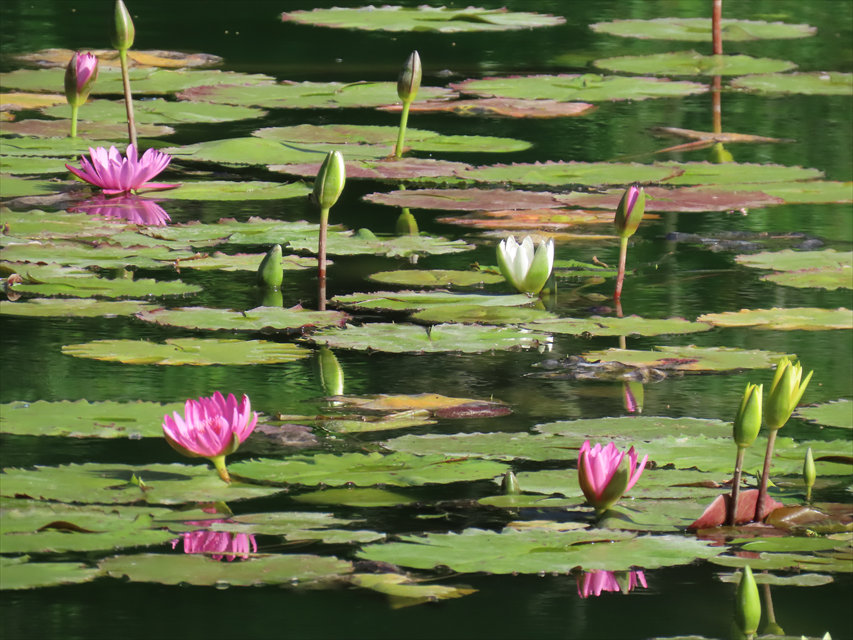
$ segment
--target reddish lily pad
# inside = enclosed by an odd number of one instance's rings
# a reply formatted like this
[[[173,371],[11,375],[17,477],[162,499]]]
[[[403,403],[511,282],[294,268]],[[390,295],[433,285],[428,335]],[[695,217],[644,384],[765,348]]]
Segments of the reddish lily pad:
[[[721,526],[725,523],[728,506],[731,498],[730,494],[722,494],[715,498],[698,519],[689,525],[688,529],[693,531]],[[756,488],[740,492],[737,504],[737,511],[735,515],[735,524],[743,524],[751,522],[755,519],[757,500],[759,492]],[[759,520],[763,520],[774,510],[783,506],[781,503],[768,496],[764,504]]]
[[[713,132],[692,130],[675,127],[656,127],[655,131],[692,140],[701,141],[719,142],[728,144],[731,143],[772,143],[791,142],[793,140],[746,134],[727,132]]]
[[[613,224],[613,212],[595,211],[580,209],[533,209],[531,210],[497,211],[484,211],[462,216],[448,216],[437,218],[439,223],[474,227],[480,229],[503,230],[529,230],[533,233],[544,232],[556,232],[570,230],[587,225]],[[645,219],[651,219],[654,214],[646,214]],[[612,236],[600,236],[590,236],[599,239]]]
[[[701,322],[708,322],[716,326],[733,327],[741,327],[745,326],[776,330],[812,330],[853,329],[853,310],[843,308],[835,309],[811,308],[773,308],[771,309],[743,309],[737,312],[732,312],[705,314],[697,318]]]
[[[421,189],[417,190],[400,190],[383,193],[368,194],[364,199],[371,202],[398,207],[406,207],[420,209],[479,211],[501,209],[501,210],[557,208],[563,205],[558,194],[544,192],[516,191],[501,189]]]
[[[690,345],[687,346],[656,346],[653,351],[613,349],[587,352],[582,356],[588,360],[599,360],[605,362],[615,362],[634,367],[651,367],[659,369],[692,372],[722,371],[740,369],[767,368],[774,366],[779,359],[787,354],[758,350],[751,350],[723,347],[698,347]]]
[[[23,136],[54,138],[66,138],[70,131],[70,120],[62,120],[28,119],[5,124],[2,133]],[[81,121],[78,126],[78,135],[84,138],[104,140],[123,140],[127,135],[127,124],[104,122],[89,122]],[[139,123],[137,127],[137,133],[140,137],[153,138],[174,134],[174,129],[168,126]]]
[[[174,326],[194,329],[242,331],[256,331],[271,333],[276,331],[293,332],[310,328],[334,326],[343,326],[348,315],[337,311],[312,311],[297,307],[288,309],[271,307],[260,307],[245,311],[238,311],[198,307],[183,307],[185,308],[157,309],[137,313],[136,317],[146,322],[164,326]]]
[[[372,159],[345,159],[345,167],[347,179],[355,178],[381,180],[427,180],[431,178],[455,178],[471,166],[469,164],[429,158],[404,158]],[[311,162],[309,163],[281,164],[268,165],[267,170],[309,178],[315,178],[322,162]]]
[[[784,203],[783,199],[757,190],[751,190],[746,185],[744,191],[732,191],[716,187],[702,187],[667,189],[656,187],[650,187],[645,190],[647,196],[646,212],[697,212],[724,211],[765,207]],[[624,189],[613,189],[600,193],[588,193],[576,192],[558,196],[565,205],[615,210],[624,192]]]
[[[189,53],[174,51],[152,50],[140,50],[130,49],[127,56],[129,68],[146,67],[171,68],[199,68],[215,66],[221,64],[222,58],[215,55],[204,53]],[[15,59],[35,65],[41,68],[66,68],[74,52],[68,49],[51,48],[28,53],[16,54]],[[99,69],[103,70],[107,69],[116,70],[120,69],[120,57],[118,51],[114,49],[86,49],[97,57]]]
[[[594,31],[615,36],[646,39],[679,40],[685,41],[710,42],[712,34],[712,22],[710,18],[686,18],[666,17],[647,20],[633,19],[623,19],[591,24],[590,28]],[[793,24],[778,22],[726,19],[721,19],[721,32],[723,40],[732,42],[768,39],[784,39],[808,37],[816,34],[816,28],[806,24]]]
[[[803,72],[787,74],[771,73],[745,76],[732,81],[731,86],[751,92],[766,94],[842,95],[853,95],[853,74],[849,73],[829,72],[819,72]]]
[[[481,98],[483,99],[426,101],[413,103],[409,112],[432,113],[449,112],[460,116],[479,117],[539,118],[571,117],[585,115],[597,107],[587,102],[563,102],[556,100],[534,100],[506,98]],[[402,105],[390,105],[378,108],[383,111],[398,112],[402,110]]]
[[[755,58],[744,55],[702,55],[695,51],[684,51],[636,56],[626,56],[595,60],[594,65],[599,68],[618,73],[630,73],[672,76],[684,75],[723,76],[785,72],[797,67],[791,62],[766,58]]]

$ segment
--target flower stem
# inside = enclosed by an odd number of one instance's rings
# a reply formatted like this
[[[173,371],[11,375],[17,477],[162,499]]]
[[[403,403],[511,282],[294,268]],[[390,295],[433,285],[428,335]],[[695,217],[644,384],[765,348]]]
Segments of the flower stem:
[[[221,455],[210,458],[214,465],[217,471],[220,478],[225,482],[230,484],[231,480],[225,464],[225,455]]]
[[[713,55],[722,55],[723,51],[722,42],[721,21],[722,17],[722,0],[713,0],[712,15],[712,31]]]
[[[402,157],[407,123],[411,101],[404,101],[402,107],[401,118],[397,140],[395,148],[395,157],[400,158]]]
[[[628,238],[623,236],[620,240],[620,251],[618,269],[616,288],[614,296],[614,299],[618,301],[621,297],[623,283],[625,272],[626,263]]]
[[[726,526],[733,526],[736,524],[737,504],[739,493],[739,488],[742,472],[742,467],[745,451],[745,447],[738,447],[737,451],[735,468],[732,480],[732,487],[731,498],[728,505],[726,521]]]
[[[755,521],[761,521],[767,494],[767,490],[769,477],[769,471],[774,449],[775,441],[778,429],[774,429],[769,432],[767,446],[759,491],[754,518]]]
[[[329,212],[329,207],[321,209],[318,251],[318,310],[323,311],[326,309],[326,248],[327,228]]]
[[[131,92],[127,59],[127,48],[119,50],[126,109],[129,141],[132,145],[138,149],[137,144],[137,139]]]
[[[77,136],[77,127],[78,113],[79,105],[71,105],[71,126],[70,137],[73,138]]]

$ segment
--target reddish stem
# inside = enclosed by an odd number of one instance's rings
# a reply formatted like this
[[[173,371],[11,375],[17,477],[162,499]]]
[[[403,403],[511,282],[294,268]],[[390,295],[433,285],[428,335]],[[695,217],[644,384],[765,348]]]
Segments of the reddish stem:
[[[767,446],[758,497],[756,503],[756,508],[754,518],[755,521],[761,521],[767,494],[769,475],[769,471],[771,462],[777,433],[779,429],[775,429],[769,431]]]
[[[329,208],[321,209],[321,217],[319,234],[318,253],[318,310],[322,311],[326,311],[326,246],[327,228]]]
[[[722,14],[722,0],[713,0],[712,21],[713,55],[722,55],[723,51],[722,42],[721,24]]]
[[[620,252],[616,287],[614,297],[616,301],[620,300],[621,296],[625,272],[627,252],[627,246],[628,238],[624,237],[620,239]]]

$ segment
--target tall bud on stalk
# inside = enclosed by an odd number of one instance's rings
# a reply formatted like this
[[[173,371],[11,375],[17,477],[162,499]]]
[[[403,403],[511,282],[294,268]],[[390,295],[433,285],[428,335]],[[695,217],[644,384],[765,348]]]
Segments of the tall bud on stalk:
[[[64,84],[66,99],[71,108],[71,137],[76,137],[78,110],[79,106],[85,103],[98,74],[98,58],[91,53],[83,53],[75,52],[72,56],[66,69]]]
[[[811,446],[806,451],[802,473],[806,488],[806,501],[810,503],[811,499],[812,488],[816,480],[816,472],[815,463]]]
[[[267,252],[260,265],[257,274],[257,280],[260,285],[276,289],[280,287],[283,281],[282,249],[280,244],[276,244]]]
[[[333,352],[328,346],[321,346],[316,354],[316,370],[323,393],[327,396],[339,396],[344,394],[344,381],[345,381],[343,369]]]
[[[733,424],[733,438],[737,446],[736,462],[732,482],[731,498],[728,507],[726,522],[727,526],[732,526],[736,523],[737,511],[737,506],[745,449],[754,442],[759,432],[762,419],[763,385],[748,383],[745,390]]]
[[[616,287],[614,297],[617,301],[621,298],[621,295],[625,272],[628,239],[635,233],[644,215],[645,203],[645,194],[643,188],[633,184],[624,193],[617,207],[614,219],[614,223],[620,238],[620,253]]]
[[[398,79],[397,88],[398,96],[403,103],[402,107],[401,118],[397,142],[395,148],[395,157],[400,158],[403,152],[408,116],[411,103],[415,100],[422,78],[421,60],[417,51],[413,51],[405,62]]]
[[[135,26],[128,10],[122,0],[116,0],[115,10],[114,14],[115,20],[112,41],[113,46],[119,51],[125,51],[130,48],[133,44],[135,36]]]
[[[311,197],[315,205],[319,207],[321,216],[320,223],[318,249],[318,309],[324,311],[326,307],[326,241],[329,210],[338,200],[344,188],[346,176],[344,159],[340,151],[329,151],[319,170]]]
[[[753,637],[757,631],[761,616],[761,603],[757,585],[750,567],[746,565],[743,570],[736,592],[735,622],[742,633],[749,638]]]

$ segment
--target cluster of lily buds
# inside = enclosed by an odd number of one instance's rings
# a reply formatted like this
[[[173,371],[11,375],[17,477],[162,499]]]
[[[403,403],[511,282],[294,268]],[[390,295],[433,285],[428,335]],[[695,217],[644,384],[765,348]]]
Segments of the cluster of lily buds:
[[[797,406],[814,372],[810,371],[803,380],[803,366],[799,363],[793,364],[789,358],[785,357],[779,361],[768,395],[768,400],[765,409],[765,421],[768,429],[778,430],[786,423]]]
[[[67,102],[73,107],[77,107],[85,103],[98,74],[98,58],[91,53],[74,52],[66,68],[64,85]]]
[[[738,447],[742,448],[749,447],[755,440],[759,432],[762,419],[763,385],[748,383],[745,390],[742,400],[733,424],[733,437]]]
[[[600,570],[585,572],[577,581],[578,595],[583,598],[587,598],[591,596],[599,596],[604,592],[621,592],[626,594],[639,586],[648,587],[643,571],[635,571],[617,572]]]
[[[547,242],[541,240],[538,247],[534,251],[534,244],[531,236],[526,236],[519,245],[512,235],[500,242],[497,248],[497,258],[499,269],[507,281],[519,292],[531,295],[538,295],[550,278],[554,262],[554,241],[550,237]]]
[[[598,444],[594,446],[587,440],[580,449],[578,459],[578,477],[580,487],[587,501],[596,511],[600,515],[614,504],[629,490],[634,486],[642,474],[648,459],[647,454],[638,465],[638,457],[633,446],[626,452],[620,451],[612,441],[605,448]]]

